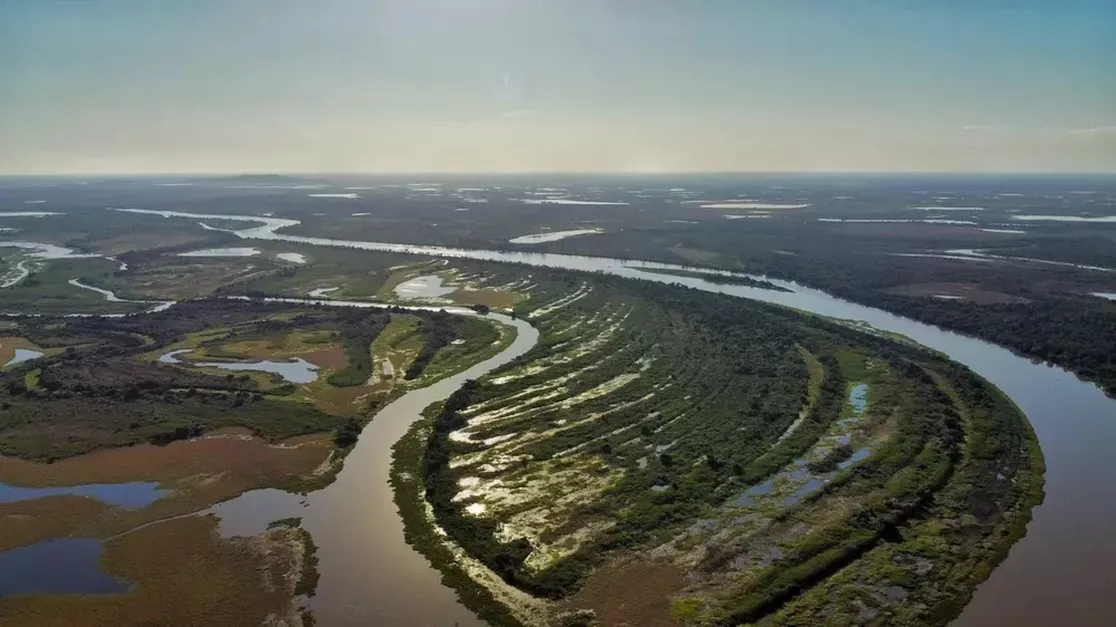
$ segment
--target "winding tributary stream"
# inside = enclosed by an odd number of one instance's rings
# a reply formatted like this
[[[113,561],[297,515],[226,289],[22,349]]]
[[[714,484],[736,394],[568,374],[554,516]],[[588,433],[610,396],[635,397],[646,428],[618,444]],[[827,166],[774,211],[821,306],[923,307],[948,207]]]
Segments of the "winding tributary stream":
[[[1116,606],[1116,498],[1111,498],[1111,486],[1116,484],[1116,402],[1063,369],[1029,361],[1001,347],[847,301],[793,283],[767,279],[793,291],[779,292],[688,277],[656,275],[655,270],[709,271],[668,264],[557,254],[477,250],[340,240],[284,234],[279,230],[299,224],[297,220],[251,216],[124,210],[197,220],[254,222],[262,226],[230,231],[247,240],[264,240],[443,257],[487,260],[602,273],[671,283],[788,306],[826,316],[865,322],[879,329],[903,334],[964,364],[994,383],[1022,408],[1038,434],[1047,465],[1045,502],[1036,509],[1027,533],[979,590],[954,625],[963,627],[997,625],[1029,626],[1071,624],[1077,626],[1110,625]],[[319,546],[321,582],[311,605],[320,624],[419,625],[443,626],[480,624],[440,582],[439,574],[405,544],[388,479],[391,447],[426,405],[445,398],[467,378],[477,377],[525,352],[533,342],[534,330],[519,321],[520,335],[507,351],[456,376],[407,394],[382,410],[367,428],[334,485],[303,498],[272,491],[252,492],[218,507],[225,533],[255,533],[261,521],[299,515]]]

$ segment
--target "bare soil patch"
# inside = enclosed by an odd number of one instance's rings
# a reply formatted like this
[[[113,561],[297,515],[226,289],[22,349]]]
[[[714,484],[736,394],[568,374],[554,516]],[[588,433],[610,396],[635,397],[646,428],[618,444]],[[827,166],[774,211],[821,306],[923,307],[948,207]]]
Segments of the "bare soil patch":
[[[294,355],[324,369],[341,370],[347,366],[348,360],[344,349],[340,346],[333,346],[296,355]]]
[[[595,610],[600,627],[679,627],[683,622],[671,616],[671,596],[681,591],[685,585],[685,573],[680,567],[668,563],[639,560],[610,563],[597,569],[590,577],[582,588],[570,601],[571,608]]]
[[[63,486],[90,483],[110,483],[134,481],[156,481],[167,484],[201,473],[212,472],[217,469],[228,474],[259,477],[276,476],[313,468],[325,458],[332,446],[328,434],[298,438],[275,445],[259,440],[206,437],[159,446],[149,444],[99,451],[47,464],[6,457],[0,459],[0,480],[12,484],[31,487]],[[292,443],[302,444],[293,448]]]
[[[911,297],[922,297],[949,296],[961,298],[981,305],[998,304],[1020,304],[1030,302],[1028,299],[1004,293],[984,289],[981,285],[973,283],[932,282],[902,285],[885,290],[886,293]]]

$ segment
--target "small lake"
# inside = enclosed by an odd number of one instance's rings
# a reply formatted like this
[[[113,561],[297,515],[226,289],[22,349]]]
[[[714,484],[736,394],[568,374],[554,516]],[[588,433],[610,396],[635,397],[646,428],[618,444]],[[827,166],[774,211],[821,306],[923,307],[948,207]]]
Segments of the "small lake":
[[[53,496],[68,495],[82,496],[96,499],[108,505],[130,508],[144,507],[164,496],[168,490],[158,488],[158,484],[153,482],[130,482],[111,484],[90,484],[74,486],[33,488],[14,486],[0,483],[0,503],[7,503],[30,500]]]
[[[39,351],[19,348],[15,350],[13,358],[3,365],[5,367],[11,366],[43,356],[45,354]]]
[[[276,257],[281,260],[301,265],[307,263],[307,258],[302,253],[288,252],[276,253]]]
[[[131,585],[113,578],[102,569],[100,561],[102,546],[100,541],[92,538],[66,538],[46,541],[0,553],[0,598],[25,594],[109,594],[126,592]]]
[[[290,361],[280,361],[264,360],[252,362],[198,362],[191,365],[217,368],[232,371],[262,371],[280,375],[285,380],[295,383],[309,383],[315,381],[318,377],[318,366],[310,363],[301,358],[295,358]]]
[[[190,366],[215,368],[232,371],[261,371],[280,375],[283,379],[295,383],[309,383],[317,380],[319,367],[301,358],[295,358],[285,361],[264,360],[245,362],[189,362],[178,359],[178,355],[192,352],[195,349],[180,349],[163,354],[157,359],[160,363]]]
[[[442,278],[437,275],[425,275],[408,280],[396,286],[394,290],[395,294],[401,299],[439,298],[455,291],[458,287],[445,285]]]
[[[1013,215],[1011,219],[1021,221],[1045,221],[1068,222],[1090,222],[1105,223],[1116,222],[1116,216],[1091,216],[1069,215]]]
[[[547,197],[543,198],[523,199],[516,199],[526,204],[544,205],[545,204],[586,206],[619,206],[628,205],[628,202],[616,201],[592,200],[583,200],[567,198],[558,198]]]
[[[766,210],[795,209],[808,208],[810,204],[792,204],[770,203],[746,202],[718,202],[714,203],[702,204],[698,208],[707,209],[745,209]]]
[[[4,241],[0,243],[0,247],[12,247],[26,250],[31,257],[38,259],[96,258],[101,255],[77,253],[72,249],[47,243],[22,241]]]
[[[539,233],[520,236],[509,240],[509,243],[518,244],[533,244],[551,242],[582,235],[598,234],[603,233],[603,230],[594,228],[592,229],[584,229],[548,232]]]
[[[177,254],[180,257],[248,257],[260,254],[259,250],[255,248],[243,247],[227,247],[223,248],[213,248],[186,252]]]

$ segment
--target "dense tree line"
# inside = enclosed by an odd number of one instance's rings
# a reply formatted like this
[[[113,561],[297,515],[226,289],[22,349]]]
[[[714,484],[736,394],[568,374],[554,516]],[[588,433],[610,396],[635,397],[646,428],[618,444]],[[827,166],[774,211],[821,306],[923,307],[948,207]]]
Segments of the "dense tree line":
[[[342,338],[347,358],[346,367],[329,376],[328,381],[331,385],[342,387],[356,386],[365,384],[372,374],[372,365],[370,347],[390,321],[390,314],[385,312],[369,313],[361,310],[349,311],[345,310],[339,316],[338,332]]]
[[[1116,248],[1109,237],[1099,235],[1061,234],[1056,226],[1048,237],[1030,236],[1005,246],[997,237],[956,239],[948,237],[835,234],[832,229],[781,221],[758,227],[749,223],[748,230],[699,226],[681,232],[671,229],[633,229],[590,238],[572,238],[551,245],[564,251],[609,256],[622,249],[631,257],[677,263],[683,260],[672,250],[691,249],[716,252],[701,264],[741,270],[799,282],[824,290],[837,296],[984,339],[1022,353],[1066,368],[1116,394],[1116,304],[1091,296],[1090,292],[1116,292],[1110,273],[1031,263],[986,263],[925,257],[903,257],[897,255],[955,248],[989,248],[995,254],[1116,268]],[[945,300],[923,295],[902,296],[893,292],[900,287],[941,283],[970,285],[1014,299],[1016,303],[990,304],[975,300]]]
[[[443,311],[420,319],[417,332],[423,337],[423,346],[405,373],[405,379],[410,380],[418,378],[423,372],[432,359],[436,356],[441,349],[447,346],[459,336],[459,331],[464,322],[461,318]]]
[[[756,621],[789,604],[820,581],[859,566],[864,555],[908,537],[912,543],[924,525],[976,516],[974,524],[950,527],[951,542],[968,548],[965,557],[939,556],[941,565],[962,558],[966,565],[957,571],[943,566],[939,580],[955,594],[967,595],[982,576],[979,564],[994,562],[1019,533],[1041,492],[1041,456],[1019,411],[987,384],[962,367],[913,347],[768,305],[653,283],[637,283],[603,276],[591,278],[592,293],[557,312],[532,318],[543,334],[539,345],[506,370],[540,362],[607,326],[610,311],[625,315],[621,330],[597,352],[552,363],[544,371],[495,386],[485,380],[467,383],[444,407],[427,442],[424,468],[426,495],[440,526],[461,546],[513,585],[546,598],[564,598],[577,589],[587,573],[613,552],[638,550],[713,513],[735,494],[775,474],[809,449],[840,415],[848,400],[848,384],[836,355],[855,349],[895,374],[894,388],[875,400],[877,416],[895,416],[895,432],[879,449],[803,502],[834,493],[858,503],[851,516],[838,518],[811,532],[770,569],[736,593],[717,601],[715,625]],[[535,547],[525,538],[509,540],[499,535],[500,517],[465,513],[458,480],[479,471],[450,463],[484,447],[448,439],[449,433],[464,427],[470,409],[483,404],[486,413],[515,408],[514,417],[469,428],[475,440],[525,433],[544,435],[515,451],[528,457],[512,467],[528,471],[536,463],[574,452],[626,470],[604,494],[565,513],[567,530],[606,520],[610,524],[573,552],[541,569],[525,566]],[[577,371],[578,376],[568,383],[570,398],[623,374],[637,372],[640,378],[606,397],[566,409],[551,401],[522,395],[533,387]],[[576,289],[583,279],[548,272],[539,282],[542,295],[519,308],[524,316]],[[814,354],[825,376],[818,382],[809,413],[789,437],[780,437],[807,402],[806,372],[800,350]],[[717,573],[737,556],[738,547],[712,547],[698,571]],[[933,584],[916,590],[941,617],[956,613],[937,607],[942,589]],[[829,471],[853,452],[839,446],[817,462],[819,472]],[[565,331],[573,321],[597,315],[598,326]],[[647,404],[631,404],[665,383],[671,387]],[[587,414],[601,417],[553,432]],[[1010,471],[996,469],[996,458]]]

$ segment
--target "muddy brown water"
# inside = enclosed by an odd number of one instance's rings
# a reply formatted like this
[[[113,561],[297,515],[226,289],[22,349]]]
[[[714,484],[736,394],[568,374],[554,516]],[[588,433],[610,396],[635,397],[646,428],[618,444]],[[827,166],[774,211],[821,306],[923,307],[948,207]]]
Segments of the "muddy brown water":
[[[221,518],[220,532],[227,536],[261,534],[269,522],[288,517],[302,517],[302,526],[310,533],[318,549],[320,579],[317,594],[307,601],[319,625],[467,626],[485,624],[458,602],[455,592],[441,584],[441,574],[406,543],[389,481],[391,449],[428,405],[446,399],[468,379],[479,377],[523,354],[537,343],[538,332],[525,322],[492,313],[493,318],[516,328],[517,336],[511,345],[498,355],[459,374],[407,393],[381,410],[362,433],[354,450],[349,454],[336,481],[322,490],[303,496],[272,490],[253,491],[213,509]],[[344,302],[332,301],[331,305],[345,306]]]

